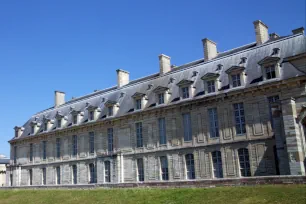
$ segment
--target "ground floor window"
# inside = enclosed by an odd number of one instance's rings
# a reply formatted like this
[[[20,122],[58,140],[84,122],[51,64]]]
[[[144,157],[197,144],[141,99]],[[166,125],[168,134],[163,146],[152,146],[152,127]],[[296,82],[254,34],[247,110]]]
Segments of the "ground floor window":
[[[10,174],[10,185],[13,186],[13,174]]]
[[[221,156],[221,152],[219,151],[215,151],[211,153],[212,155],[213,167],[214,173],[214,177],[217,178],[223,178],[222,160]]]
[[[186,156],[185,154],[186,165],[186,169],[187,179],[195,179],[195,173],[194,158],[193,154],[187,154]]]
[[[46,185],[46,168],[42,168],[42,185]]]
[[[162,180],[169,180],[168,169],[168,161],[166,156],[162,156],[161,158],[160,156],[161,170],[161,174]]]
[[[77,167],[78,166],[74,165],[72,167],[73,183],[73,184],[77,184]]]
[[[238,154],[239,158],[240,168],[241,176],[246,177],[247,177],[251,176],[250,167],[249,154],[248,149],[244,148],[242,148],[238,150]]]
[[[144,181],[144,171],[143,160],[144,159],[140,158],[138,159],[137,160],[137,169],[138,177],[138,181]]]
[[[106,161],[104,162],[105,170],[105,182],[109,182],[107,183],[111,182],[111,170],[110,166],[111,168],[110,161]]]
[[[61,182],[61,178],[60,167],[56,167],[56,184],[58,184],[58,186]]]
[[[32,185],[33,175],[32,169],[30,169],[29,172],[29,185]]]
[[[96,172],[95,165],[92,163],[90,163],[89,166],[89,182],[92,183],[96,183]]]

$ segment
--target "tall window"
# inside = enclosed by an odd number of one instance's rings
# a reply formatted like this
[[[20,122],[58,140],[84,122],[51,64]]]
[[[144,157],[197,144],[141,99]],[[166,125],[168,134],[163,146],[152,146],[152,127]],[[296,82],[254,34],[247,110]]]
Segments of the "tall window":
[[[169,180],[168,169],[168,161],[166,156],[162,156],[161,158],[160,156],[161,170],[161,174],[162,180]]]
[[[213,164],[214,176],[216,178],[223,178],[223,176],[222,161],[221,152],[219,151],[215,151],[211,153],[212,157]]]
[[[75,156],[76,156],[78,151],[78,147],[76,146],[78,146],[77,141],[77,137],[78,136],[74,135],[72,137],[72,144],[73,142],[72,147],[72,155]]]
[[[77,115],[73,115],[73,124],[77,124]]]
[[[164,93],[159,93],[158,96],[158,104],[164,104]]]
[[[73,184],[77,184],[77,167],[78,166],[74,165],[72,167],[73,183]]]
[[[31,163],[33,160],[33,143],[30,143],[30,150],[29,155],[30,159],[29,157]]]
[[[44,131],[47,131],[48,123],[46,121],[44,124]]]
[[[160,144],[165,144],[167,143],[166,138],[166,131],[165,122],[165,118],[159,118],[158,122],[159,124],[159,130]]]
[[[43,160],[46,160],[47,156],[47,151],[46,150],[47,146],[47,142],[45,141],[42,142],[43,150]]]
[[[136,110],[140,110],[142,108],[141,105],[141,99],[136,99]]]
[[[143,123],[139,122],[135,124],[136,128],[136,135],[137,143],[137,147],[143,147],[143,141],[142,128],[142,124]]]
[[[14,146],[14,164],[17,164],[17,146]]]
[[[250,167],[249,154],[248,149],[244,148],[242,148],[238,150],[238,154],[239,158],[240,168],[241,176],[246,177],[247,177],[251,176]]]
[[[241,73],[232,75],[232,81],[233,87],[237,87],[242,85],[241,84],[240,74]]]
[[[10,186],[13,186],[13,174],[11,172],[10,177]]]
[[[109,183],[110,181],[111,183],[111,172],[110,165],[110,161],[106,161],[104,162],[105,170],[105,182]]]
[[[187,154],[186,156],[185,154],[186,165],[186,169],[187,179],[195,179],[195,171],[194,162],[194,158],[193,154]]]
[[[211,81],[207,81],[207,89],[208,93],[212,93],[215,92],[215,81],[213,80],[209,80]]]
[[[243,103],[238,103],[234,104],[234,110],[235,120],[236,134],[244,134],[246,133],[245,120],[245,116]]]
[[[90,163],[89,166],[89,176],[90,178],[89,179],[90,183],[95,183],[96,181],[96,176],[95,165],[92,163]]]
[[[46,185],[46,168],[42,168],[42,185]]]
[[[140,158],[138,159],[137,160],[137,169],[138,177],[138,181],[144,181],[144,169],[143,160],[144,159]]]
[[[56,184],[58,184],[58,186],[61,182],[61,176],[60,167],[58,167],[60,166],[56,167]]]
[[[60,158],[61,154],[60,155],[61,142],[60,138],[56,138],[56,157],[59,158]]]
[[[208,109],[209,118],[210,128],[210,137],[213,138],[219,137],[219,131],[218,122],[217,109],[215,108],[210,108],[212,109]]]
[[[272,66],[265,67],[266,75],[266,79],[271,79],[276,78],[275,65],[270,65]]]
[[[184,87],[180,90],[182,90],[182,98],[184,99],[189,98],[189,87]]]
[[[89,132],[89,149],[90,153],[94,153],[95,148],[94,147],[95,140],[94,133],[95,132]]]
[[[108,152],[112,152],[113,150],[113,128],[108,128],[107,132],[108,134]]]
[[[191,118],[190,113],[186,113],[184,114],[183,115],[183,120],[184,136],[184,141],[191,141],[192,139],[192,133],[191,122]]]
[[[95,120],[94,119],[94,111],[89,111],[89,121]]]
[[[60,128],[61,128],[61,127],[62,123],[61,125],[62,119],[58,119],[57,122],[57,127]]]
[[[32,185],[33,177],[33,173],[32,169],[29,169],[29,185]]]
[[[113,116],[113,106],[109,106],[108,109],[108,116]]]

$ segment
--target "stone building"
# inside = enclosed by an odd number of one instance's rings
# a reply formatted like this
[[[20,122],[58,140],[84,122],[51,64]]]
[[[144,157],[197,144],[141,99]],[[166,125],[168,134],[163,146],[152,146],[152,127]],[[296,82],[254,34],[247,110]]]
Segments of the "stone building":
[[[6,186],[6,168],[9,163],[9,159],[4,157],[1,157],[1,154],[0,156],[0,187],[5,186]]]
[[[95,92],[85,96],[65,101],[65,93],[55,91],[55,106],[35,114],[21,127],[15,127],[15,136],[9,142],[11,146],[11,155],[7,179],[9,184],[13,186],[40,185],[58,185],[98,183],[121,183],[169,181],[232,178],[273,175],[305,175],[305,161],[306,149],[304,132],[306,121],[306,41],[303,28],[294,29],[292,35],[279,36],[275,33],[268,35],[268,28],[262,21],[254,21],[256,42],[245,45],[225,52],[218,52],[216,43],[206,38],[202,40],[204,51],[204,58],[179,66],[172,66],[168,56],[161,54],[159,58],[159,73],[129,82],[129,72],[117,69],[117,85],[111,88]]]

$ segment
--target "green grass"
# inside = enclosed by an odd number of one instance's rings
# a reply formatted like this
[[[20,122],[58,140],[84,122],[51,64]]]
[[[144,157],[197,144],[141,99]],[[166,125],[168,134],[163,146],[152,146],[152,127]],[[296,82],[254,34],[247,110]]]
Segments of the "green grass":
[[[105,189],[83,190],[0,190],[0,204],[28,204],[26,203],[37,204],[43,203],[50,204],[65,203],[78,204],[101,203],[105,203],[109,204],[114,203],[118,204],[157,203],[173,204],[176,203],[185,203],[189,204],[196,203],[216,203],[220,204],[257,203],[279,203],[284,204],[288,203],[292,204],[297,203],[306,204],[306,185],[263,185],[261,186],[233,187],[199,188],[186,188],[168,189],[146,188],[122,189]]]

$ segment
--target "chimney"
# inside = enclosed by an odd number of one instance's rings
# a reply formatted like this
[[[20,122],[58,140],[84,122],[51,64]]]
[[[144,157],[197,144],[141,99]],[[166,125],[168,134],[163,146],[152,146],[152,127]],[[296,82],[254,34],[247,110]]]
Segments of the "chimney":
[[[171,71],[171,65],[170,60],[171,58],[169,56],[162,54],[160,56],[159,54],[159,59],[160,73],[161,75],[166,73],[170,71]]]
[[[277,33],[271,33],[270,35],[270,39],[276,39],[280,37]]]
[[[297,34],[301,33],[304,34],[304,27],[302,27],[292,30],[292,32],[294,35]]]
[[[253,22],[255,28],[256,40],[257,45],[260,45],[264,43],[269,40],[268,30],[268,26],[263,23],[262,21],[258,20]]]
[[[116,70],[117,74],[117,87],[119,88],[129,83],[129,72],[126,71],[121,69],[117,69],[119,70]]]
[[[55,91],[55,107],[57,107],[65,103],[65,93],[60,91]]]
[[[204,49],[204,61],[207,61],[212,59],[216,57],[217,55],[217,48],[216,43],[206,38],[204,39],[202,39],[202,41]]]

